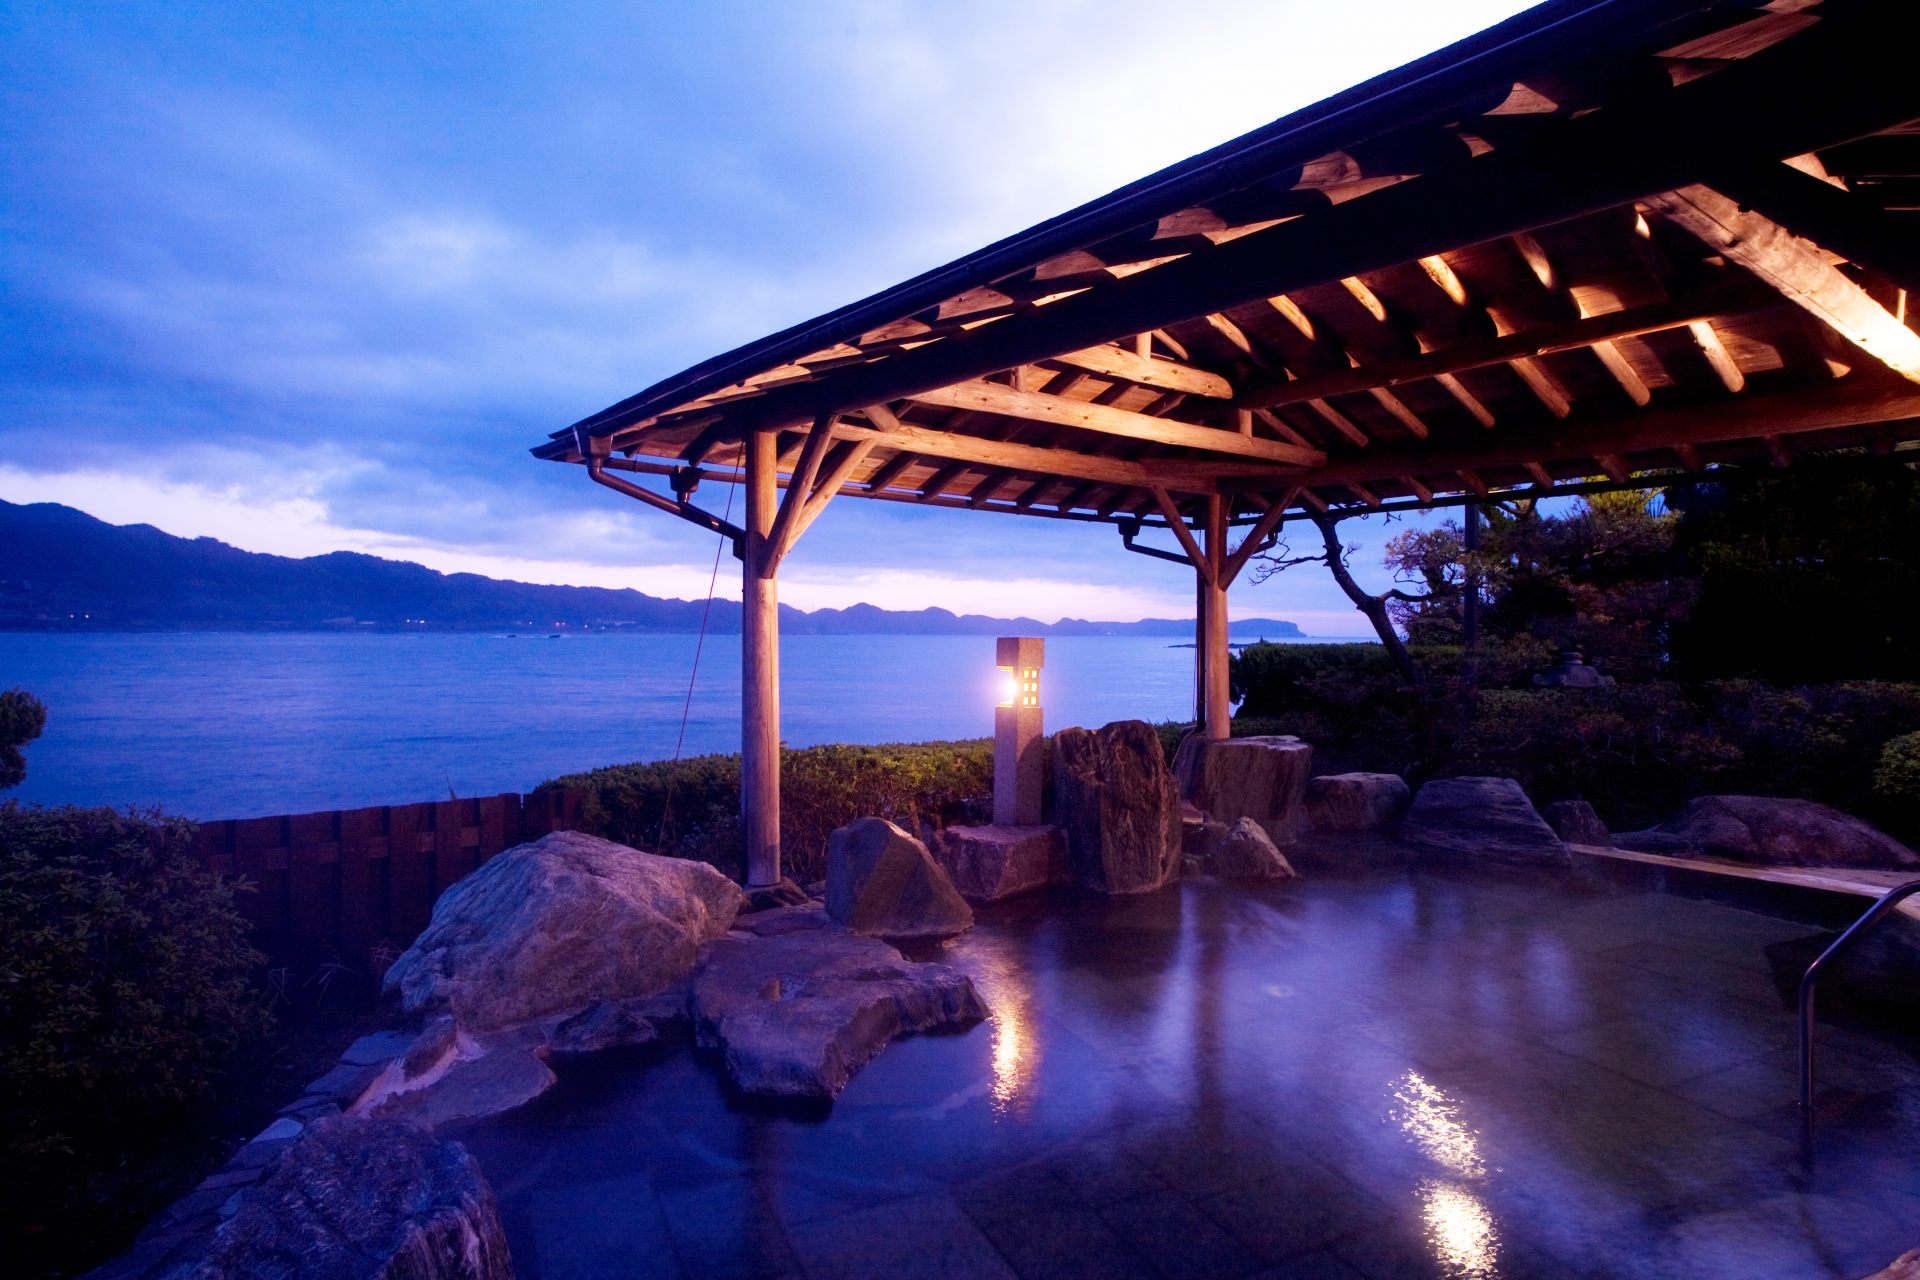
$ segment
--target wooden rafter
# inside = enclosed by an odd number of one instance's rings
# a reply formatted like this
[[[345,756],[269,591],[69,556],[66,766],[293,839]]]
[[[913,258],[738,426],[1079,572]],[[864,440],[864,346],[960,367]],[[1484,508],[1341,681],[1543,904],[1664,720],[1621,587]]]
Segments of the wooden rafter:
[[[1242,396],[1241,403],[1268,407],[1366,390],[1373,386],[1395,386],[1473,369],[1592,346],[1612,338],[1633,336],[1682,327],[1705,318],[1754,307],[1762,302],[1750,288],[1731,287],[1712,290],[1692,298],[1675,299],[1591,317],[1580,317],[1499,337],[1456,343],[1429,354],[1359,366],[1348,370],[1250,391]]]
[[[1234,393],[1231,383],[1220,375],[1179,362],[1153,358],[1109,343],[1052,357],[1055,362],[1118,378],[1137,385],[1220,399],[1231,399]],[[1049,388],[1054,394],[1061,394],[1057,389]]]

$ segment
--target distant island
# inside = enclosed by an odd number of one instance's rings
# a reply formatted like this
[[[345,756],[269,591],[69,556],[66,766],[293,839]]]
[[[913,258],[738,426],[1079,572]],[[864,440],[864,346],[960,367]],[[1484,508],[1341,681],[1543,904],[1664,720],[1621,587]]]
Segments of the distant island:
[[[685,633],[699,629],[704,602],[653,597],[637,590],[528,584],[471,574],[445,574],[416,564],[349,552],[295,558],[248,552],[211,538],[183,539],[147,525],[116,526],[62,505],[0,503],[0,630],[618,630]],[[937,608],[898,612],[860,603],[848,608],[808,611],[782,606],[781,627],[789,634],[962,634],[1133,635],[1192,638],[1191,619],[1152,619],[1130,622],[985,617]],[[1229,629],[1234,638],[1300,638],[1303,633],[1291,621],[1243,618]],[[738,602],[715,599],[709,629],[724,634],[741,630]]]

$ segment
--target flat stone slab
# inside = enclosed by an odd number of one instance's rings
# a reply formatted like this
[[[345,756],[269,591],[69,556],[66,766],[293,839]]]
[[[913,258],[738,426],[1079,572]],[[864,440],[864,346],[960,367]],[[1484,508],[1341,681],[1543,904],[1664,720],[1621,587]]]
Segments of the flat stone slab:
[[[864,1064],[896,1037],[937,1028],[966,1026],[987,1017],[987,1010],[967,976],[945,965],[909,962],[888,943],[847,933],[804,907],[761,913],[751,919],[785,915],[784,930],[763,934],[737,932],[713,944],[693,984],[693,1013],[698,1044],[721,1050],[731,1079],[746,1094],[796,1099],[832,1099]]]
[[[1072,880],[1063,831],[1051,825],[1024,826],[995,824],[979,826],[957,825],[941,830],[931,851],[961,895],[971,904],[981,905]]]

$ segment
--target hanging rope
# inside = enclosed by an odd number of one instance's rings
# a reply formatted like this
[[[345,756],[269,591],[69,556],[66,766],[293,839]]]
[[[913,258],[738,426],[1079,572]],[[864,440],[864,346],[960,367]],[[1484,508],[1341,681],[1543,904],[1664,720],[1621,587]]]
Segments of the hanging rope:
[[[723,553],[728,543],[727,535],[722,534],[717,545],[687,688],[672,763],[676,766],[681,757],[698,671],[717,583],[717,575]],[[665,839],[671,811],[675,770],[670,768],[656,846],[658,851],[665,852]],[[729,522],[735,486],[729,484],[723,522]]]

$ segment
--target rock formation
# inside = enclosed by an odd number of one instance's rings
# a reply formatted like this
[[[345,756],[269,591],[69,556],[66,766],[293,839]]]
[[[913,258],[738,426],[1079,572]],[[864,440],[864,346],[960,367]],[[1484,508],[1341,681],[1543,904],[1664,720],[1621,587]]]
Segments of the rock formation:
[[[983,904],[1071,880],[1063,834],[1054,826],[984,826],[948,826],[937,835],[932,852],[958,891],[970,904]]]
[[[1119,721],[1095,731],[1078,728],[1062,729],[1053,739],[1056,821],[1065,833],[1070,868],[1077,882],[1094,891],[1116,894],[1150,892],[1178,877],[1181,839],[1180,807],[1174,776],[1167,766],[1157,733],[1143,721]]]
[[[1659,853],[1697,853],[1747,862],[1789,865],[1906,869],[1920,867],[1920,856],[1903,844],[1850,814],[1812,801],[1752,796],[1705,796],[1689,801],[1678,815],[1645,831],[1620,834],[1614,841],[1619,847]]]
[[[648,854],[589,835],[560,831],[501,853],[449,888],[436,903],[428,927],[386,973],[384,987],[398,993],[409,1016],[449,1011],[463,1028],[489,1029],[577,1009],[596,1000],[638,996],[666,987],[693,969],[699,946],[726,933],[742,906],[743,894],[727,877],[706,864]]]
[[[1389,830],[1397,824],[1408,808],[1411,796],[1408,786],[1400,776],[1387,773],[1354,772],[1314,777],[1306,783],[1305,812],[1308,829],[1316,833],[1376,832]]]
[[[1299,837],[1303,823],[1303,804],[1312,764],[1312,748],[1294,736],[1282,735],[1209,740],[1195,733],[1181,742],[1174,768],[1181,796],[1221,823],[1230,824],[1244,817],[1258,822],[1277,845],[1291,844]]]
[[[1458,777],[1429,781],[1420,787],[1400,831],[1401,838],[1411,844],[1478,858],[1517,863],[1571,866],[1571,857],[1561,839],[1540,816],[1518,783],[1512,779],[1493,777]]]
[[[492,1192],[472,1159],[460,1144],[438,1140],[416,1126],[335,1115],[310,1125],[264,1182],[237,1195],[231,1217],[215,1234],[207,1254],[188,1275],[194,1280],[251,1280],[272,1276],[378,1280],[511,1280],[514,1271]]]
[[[801,1099],[832,1099],[861,1067],[895,1037],[941,1027],[970,1025],[988,1014],[968,977],[944,965],[908,962],[894,948],[877,939],[856,936],[833,924],[819,908],[795,907],[750,916],[763,931],[716,942],[693,985],[692,1010],[699,1044],[723,1051],[726,1068],[737,1087],[750,1094]]]
[[[856,934],[903,939],[935,939],[953,936],[973,926],[972,910],[921,841],[886,819],[867,817],[835,830],[828,839],[827,915]]]

